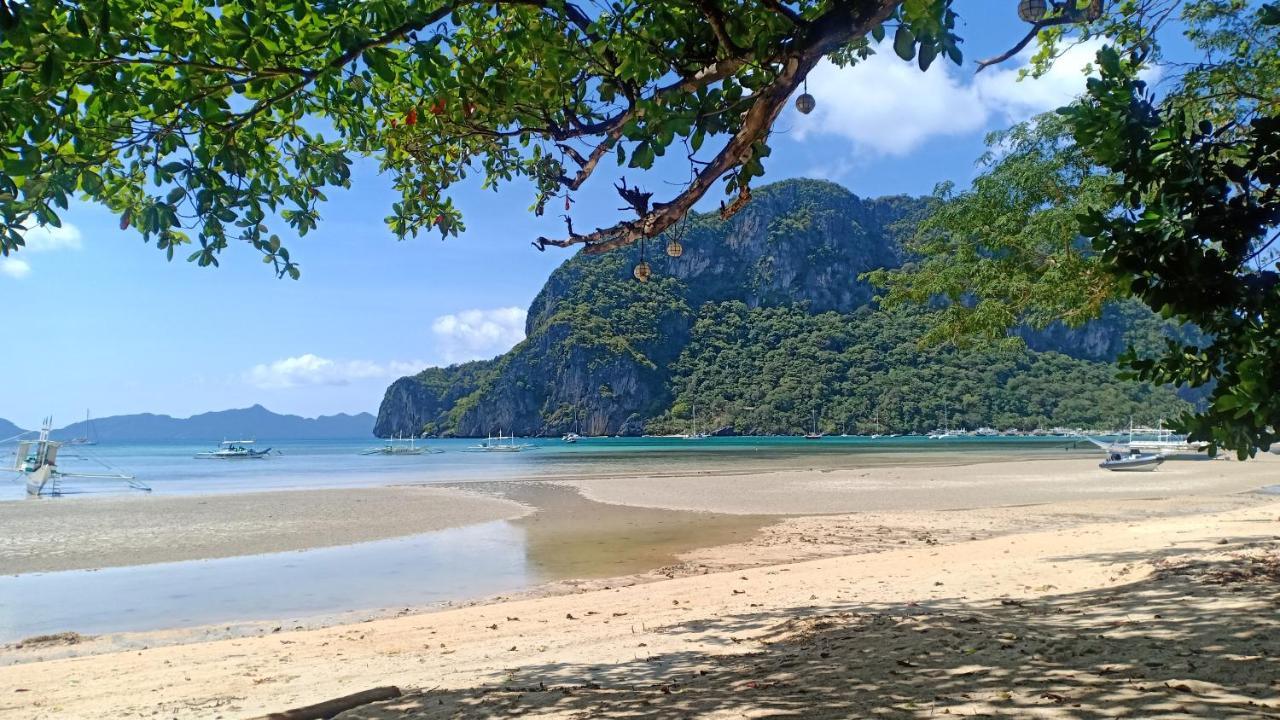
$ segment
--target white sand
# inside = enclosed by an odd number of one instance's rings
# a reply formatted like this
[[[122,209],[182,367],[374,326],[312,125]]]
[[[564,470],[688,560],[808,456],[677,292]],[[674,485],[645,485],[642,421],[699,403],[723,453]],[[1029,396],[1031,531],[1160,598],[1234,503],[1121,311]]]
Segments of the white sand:
[[[1091,500],[1113,500],[1175,496],[1218,495],[1249,491],[1280,480],[1280,458],[1265,454],[1252,461],[1210,460],[1167,461],[1154,473],[1117,473],[1100,469],[1097,456],[1062,459],[968,464],[864,468],[819,468],[726,476],[691,475],[636,478],[590,478],[563,482],[581,490],[586,497],[600,502],[649,507],[729,513],[793,515],[874,511],[941,510]]]
[[[1280,636],[1272,584],[1219,592],[1215,585],[1155,577],[1151,559],[1210,562],[1277,548],[1279,499],[1266,504],[1217,514],[1108,524],[812,561],[313,630],[63,660],[28,662],[0,669],[0,717],[36,719],[113,717],[246,718],[386,684],[428,692],[343,717],[499,717],[518,712],[540,717],[760,717],[784,711],[810,717],[931,717],[943,707],[949,712],[1017,717],[1271,717],[1279,712],[1273,639]],[[1005,597],[1030,606],[1000,604]]]
[[[198,496],[144,496],[0,502],[0,574],[95,568],[245,555],[339,545],[396,537],[523,515],[530,509],[512,501],[455,489],[424,487],[288,491]]]
[[[164,646],[181,632],[141,633],[130,642],[163,646],[66,658],[64,648],[33,645],[0,652],[0,718],[247,718],[389,684],[409,690],[407,697],[346,713],[342,719],[543,717],[548,718],[935,717],[946,715],[1027,718],[1126,717],[1280,718],[1280,606],[1280,497],[1241,493],[1280,477],[1280,461],[1179,463],[1154,475],[1093,475],[1083,462],[969,466],[961,469],[919,468],[706,477],[706,492],[688,479],[574,482],[607,502],[738,512],[845,512],[841,515],[788,518],[748,542],[691,552],[659,582],[637,583],[642,577],[566,586],[571,592],[317,629],[262,631],[258,636]],[[982,510],[901,510],[914,501],[945,508],[970,502]],[[1046,505],[1007,507],[1030,497]],[[880,502],[882,511],[848,514]]]

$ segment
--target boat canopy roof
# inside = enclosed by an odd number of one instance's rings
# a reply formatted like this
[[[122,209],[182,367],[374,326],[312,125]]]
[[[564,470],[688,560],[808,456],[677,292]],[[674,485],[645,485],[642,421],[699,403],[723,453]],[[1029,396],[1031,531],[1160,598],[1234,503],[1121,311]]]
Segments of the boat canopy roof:
[[[247,445],[254,444],[255,440],[225,440],[220,444],[224,446]]]

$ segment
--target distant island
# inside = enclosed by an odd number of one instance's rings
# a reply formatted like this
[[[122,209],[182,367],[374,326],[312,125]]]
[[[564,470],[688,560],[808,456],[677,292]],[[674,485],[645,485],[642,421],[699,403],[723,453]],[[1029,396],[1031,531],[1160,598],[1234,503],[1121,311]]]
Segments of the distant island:
[[[754,200],[728,222],[713,214],[692,216],[679,248],[653,241],[645,258],[653,276],[643,284],[632,276],[640,251],[575,255],[554,272],[529,308],[525,340],[499,358],[424,371],[391,384],[381,405],[375,434],[482,436],[500,431],[520,435],[628,435],[703,432],[728,435],[823,433],[917,433],[939,428],[1121,427],[1179,415],[1196,397],[1180,398],[1173,389],[1117,379],[1114,359],[1127,346],[1156,347],[1181,330],[1133,302],[1110,305],[1101,318],[1076,329],[1057,324],[990,347],[927,347],[918,342],[934,319],[929,310],[882,310],[875,302],[876,289],[859,277],[866,271],[908,263],[900,242],[931,208],[931,199],[899,196],[865,199],[826,181],[790,180],[752,190]]]
[[[371,434],[375,419],[370,413],[329,415],[312,418],[275,413],[256,403],[248,408],[209,412],[182,418],[147,413],[104,417],[75,423],[53,431],[52,437],[58,441],[84,437],[100,442],[195,441],[218,441],[224,439],[284,439],[309,440],[363,437]],[[22,429],[0,418],[0,440],[21,433]]]
[[[0,417],[0,441],[4,441],[6,439],[24,432],[25,431],[11,422]]]

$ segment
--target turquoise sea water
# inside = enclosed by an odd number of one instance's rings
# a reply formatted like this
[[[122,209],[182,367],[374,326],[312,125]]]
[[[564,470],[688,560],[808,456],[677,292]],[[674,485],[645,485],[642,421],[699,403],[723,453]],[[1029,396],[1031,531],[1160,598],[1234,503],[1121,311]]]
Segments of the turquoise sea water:
[[[194,454],[215,448],[216,443],[103,444],[92,446],[63,446],[59,466],[66,472],[100,473],[114,471],[130,474],[159,494],[194,494],[267,490],[354,487],[407,483],[435,483],[591,474],[649,474],[713,468],[731,469],[736,465],[796,465],[811,457],[846,465],[877,465],[895,461],[940,462],[955,454],[994,455],[1055,452],[1077,444],[1072,438],[968,437],[940,440],[916,436],[899,438],[829,437],[816,441],[795,437],[735,437],[698,439],[648,438],[586,438],[570,445],[558,439],[528,439],[535,447],[520,453],[485,453],[466,450],[478,441],[467,439],[429,440],[422,444],[445,452],[412,456],[361,456],[359,451],[380,445],[377,439],[310,441],[259,439],[255,447],[277,451],[263,460],[195,460]],[[67,494],[118,493],[119,483],[67,480],[63,486]],[[0,500],[19,500],[25,495],[16,475],[0,475]],[[0,468],[12,466],[12,445],[0,447]]]
[[[39,634],[67,631],[95,634],[265,620],[284,621],[351,611],[367,611],[466,600],[524,589],[559,577],[547,574],[520,523],[497,521],[396,539],[292,552],[102,569],[0,576],[0,644]],[[258,441],[282,452],[264,460],[199,460],[192,456],[210,446],[174,443],[67,446],[59,462],[65,471],[102,472],[111,467],[133,474],[159,494],[189,494],[606,475],[643,476],[772,467],[865,466],[905,463],[953,463],[999,456],[1058,454],[1075,445],[1069,438],[827,438],[817,441],[789,438],[588,438],[573,444],[548,439],[527,440],[537,447],[521,453],[468,453],[475,440],[431,440],[425,445],[445,452],[418,456],[360,456],[359,451],[379,445],[378,440],[310,441]],[[118,483],[67,482],[67,494],[84,498],[125,493]],[[26,499],[23,485],[0,478],[0,500],[36,503],[65,502],[57,498]],[[11,466],[5,447],[0,447],[0,466]]]

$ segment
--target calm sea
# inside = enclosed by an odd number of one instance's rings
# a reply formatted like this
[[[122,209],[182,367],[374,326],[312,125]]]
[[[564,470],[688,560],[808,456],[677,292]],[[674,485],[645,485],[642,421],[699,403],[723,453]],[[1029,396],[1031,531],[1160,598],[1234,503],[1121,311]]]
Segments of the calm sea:
[[[269,620],[295,622],[336,613],[423,606],[512,592],[581,573],[559,570],[544,556],[559,546],[531,538],[529,525],[517,521],[496,521],[407,537],[301,551],[112,568],[0,576],[0,644],[35,635],[69,630],[93,634]],[[998,457],[1058,454],[1075,445],[1069,438],[829,438],[813,441],[796,438],[589,438],[570,445],[558,440],[526,440],[536,446],[522,453],[468,452],[475,440],[435,440],[424,443],[442,453],[414,456],[361,456],[359,451],[380,445],[378,440],[306,441],[260,440],[256,446],[280,451],[264,460],[203,460],[192,457],[209,446],[179,443],[113,444],[64,447],[59,466],[66,472],[127,472],[153,488],[155,494],[189,494],[606,475],[633,477],[754,468],[866,466],[909,463],[956,463]],[[119,495],[120,483],[66,481],[67,495]],[[40,503],[61,500],[26,498],[23,485],[0,477],[0,500]],[[611,553],[643,552],[611,537],[578,537],[578,541],[612,548]],[[622,528],[629,544],[644,543],[645,534],[634,528]],[[11,447],[0,447],[0,467],[12,466]],[[615,575],[603,561],[594,576]]]
[[[363,456],[360,451],[380,446],[376,439],[310,441],[259,439],[255,447],[274,450],[269,458],[258,460],[196,460],[195,453],[215,449],[214,444],[168,443],[107,443],[91,446],[64,446],[59,455],[59,467],[67,473],[124,473],[133,475],[159,495],[350,487],[411,483],[438,483],[599,474],[646,474],[743,467],[803,465],[806,457],[846,466],[871,466],[891,463],[938,462],[1014,454],[1049,453],[1080,445],[1071,438],[965,437],[938,440],[913,436],[897,438],[829,437],[814,441],[796,437],[736,437],[693,439],[653,438],[587,438],[571,445],[558,439],[520,439],[535,446],[522,453],[488,453],[468,451],[477,441],[469,439],[427,440],[418,444],[444,452],[411,456]],[[107,481],[65,480],[62,487],[67,494],[120,493],[119,484]],[[0,501],[24,498],[24,488],[15,475],[0,475]],[[12,445],[0,446],[0,467],[12,467]]]

